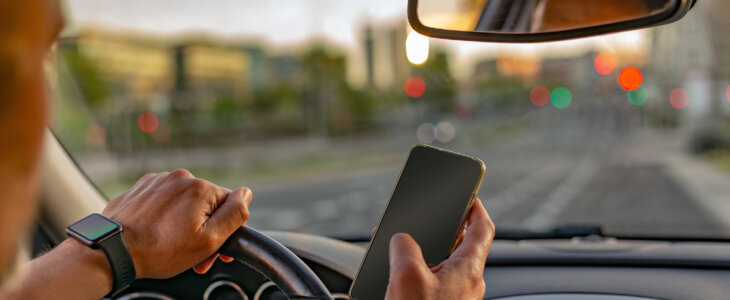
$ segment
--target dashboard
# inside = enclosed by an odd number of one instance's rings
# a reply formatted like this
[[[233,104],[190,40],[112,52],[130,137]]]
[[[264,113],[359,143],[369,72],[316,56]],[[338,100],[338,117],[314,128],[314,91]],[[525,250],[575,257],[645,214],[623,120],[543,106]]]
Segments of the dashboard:
[[[207,274],[202,275],[189,271],[172,278],[163,280],[139,280],[123,294],[115,298],[121,300],[162,300],[185,299],[227,300],[240,299],[250,300],[279,299],[288,299],[273,283],[253,269],[239,262],[225,263],[218,261]],[[305,261],[337,297],[334,299],[345,299],[350,282],[346,277],[311,261]]]
[[[517,300],[552,300],[557,299],[620,300],[675,299],[725,299],[730,292],[730,246],[722,243],[698,242],[669,242],[574,238],[570,240],[536,240],[520,241],[498,240],[494,242],[484,273],[487,290],[484,299]],[[207,300],[240,299],[252,300],[287,299],[273,283],[253,269],[239,262],[225,263],[218,261],[207,274],[201,275],[189,271],[172,278],[163,280],[139,280],[118,299],[129,300],[168,299],[203,299]],[[366,243],[350,243],[318,236],[281,232],[264,232],[292,250],[319,276],[337,299],[347,299],[347,292],[365,251]]]

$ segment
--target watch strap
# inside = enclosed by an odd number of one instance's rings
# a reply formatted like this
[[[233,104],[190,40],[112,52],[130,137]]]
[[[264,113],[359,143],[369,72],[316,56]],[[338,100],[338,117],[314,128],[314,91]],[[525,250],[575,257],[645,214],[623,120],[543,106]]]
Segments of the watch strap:
[[[101,241],[98,245],[104,252],[109,262],[113,276],[113,287],[110,293],[106,297],[110,298],[130,285],[135,279],[136,275],[132,259],[127,247],[122,237],[122,231],[110,237],[105,240]]]

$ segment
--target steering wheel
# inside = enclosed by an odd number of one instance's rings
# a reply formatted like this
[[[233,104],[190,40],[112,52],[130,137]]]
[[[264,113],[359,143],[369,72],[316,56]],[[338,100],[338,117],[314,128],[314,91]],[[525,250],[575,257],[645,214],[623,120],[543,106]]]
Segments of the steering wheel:
[[[220,249],[219,253],[233,258],[238,261],[246,264],[255,269],[271,280],[290,299],[322,299],[333,300],[333,298],[323,283],[316,275],[301,259],[280,243],[260,232],[246,226],[242,226],[230,236]]]

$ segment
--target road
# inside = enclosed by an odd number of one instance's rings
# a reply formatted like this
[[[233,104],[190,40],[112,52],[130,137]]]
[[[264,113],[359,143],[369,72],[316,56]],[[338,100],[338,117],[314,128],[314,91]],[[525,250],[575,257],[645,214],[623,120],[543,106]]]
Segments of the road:
[[[713,237],[730,236],[730,225],[722,223],[723,212],[713,211],[713,204],[699,199],[705,195],[690,192],[694,175],[676,157],[685,157],[683,143],[674,132],[664,132],[645,126],[618,126],[617,122],[626,121],[607,114],[589,114],[564,120],[536,115],[527,117],[535,119],[530,128],[498,141],[481,141],[476,137],[464,136],[445,147],[481,158],[487,165],[487,173],[479,194],[499,230],[521,230],[542,231],[561,225],[600,225],[606,235],[629,236],[696,236]],[[296,231],[343,237],[366,236],[381,216],[402,164],[390,164],[314,177],[283,179],[274,184],[255,186],[250,226],[266,229]],[[409,148],[418,141],[404,139],[400,146],[404,161]],[[728,195],[727,184],[716,183],[713,187]]]

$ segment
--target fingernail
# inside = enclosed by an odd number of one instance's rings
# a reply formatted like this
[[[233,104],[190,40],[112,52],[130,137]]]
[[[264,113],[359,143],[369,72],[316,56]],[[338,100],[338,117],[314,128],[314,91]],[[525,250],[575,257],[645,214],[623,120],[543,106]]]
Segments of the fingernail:
[[[389,260],[390,264],[393,264],[397,257],[399,252],[399,248],[402,247],[402,237],[399,236],[403,233],[398,233],[394,235],[393,235],[390,240],[389,253]]]
[[[252,192],[251,189],[244,187],[242,193],[243,191],[243,195],[247,200],[249,205],[252,202],[253,198]]]
[[[253,197],[251,194],[251,190],[247,188],[243,187],[242,188],[238,188],[238,192],[242,193],[241,194],[241,197],[243,197],[243,201],[245,201],[247,206],[248,205],[252,203],[250,202],[253,201]]]

